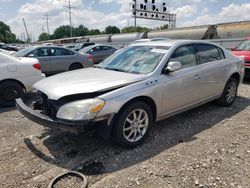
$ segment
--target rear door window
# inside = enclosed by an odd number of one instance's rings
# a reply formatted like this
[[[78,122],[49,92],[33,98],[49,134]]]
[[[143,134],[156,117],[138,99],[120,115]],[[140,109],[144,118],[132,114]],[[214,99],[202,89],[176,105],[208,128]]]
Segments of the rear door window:
[[[220,60],[223,58],[220,56],[224,56],[224,53],[222,54],[219,53],[219,49],[216,46],[204,44],[200,44],[196,45],[197,47],[197,52],[199,64],[202,64],[211,62]]]
[[[51,56],[68,56],[73,55],[75,54],[71,51],[66,49],[58,48],[52,48],[51,51]]]

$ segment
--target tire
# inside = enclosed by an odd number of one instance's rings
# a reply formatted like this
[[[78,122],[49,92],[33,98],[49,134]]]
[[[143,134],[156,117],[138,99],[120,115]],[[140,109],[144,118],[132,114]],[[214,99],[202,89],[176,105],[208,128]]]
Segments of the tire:
[[[217,101],[217,103],[221,106],[228,107],[226,106],[231,106],[234,102],[236,98],[237,94],[238,88],[239,83],[238,80],[232,77],[227,81],[227,82],[223,92],[221,96]]]
[[[71,71],[83,68],[83,66],[82,65],[78,63],[75,63],[71,65],[69,69],[69,71]]]
[[[18,82],[12,81],[6,81],[1,83],[0,84],[0,106],[7,107],[11,107],[15,106],[15,99],[18,98],[23,97],[24,93],[24,89]]]
[[[138,102],[131,103],[131,104],[127,106],[119,113],[117,118],[115,119],[117,120],[114,125],[113,134],[116,143],[122,147],[129,148],[135,147],[143,142],[147,136],[149,132],[149,126],[152,124],[153,120],[152,110],[151,109],[146,103],[138,101]],[[140,118],[141,122],[138,120]],[[142,127],[137,127],[140,126]]]

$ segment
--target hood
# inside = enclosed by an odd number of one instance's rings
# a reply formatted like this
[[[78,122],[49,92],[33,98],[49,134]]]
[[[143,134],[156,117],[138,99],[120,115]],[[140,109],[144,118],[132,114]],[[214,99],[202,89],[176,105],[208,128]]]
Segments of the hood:
[[[34,88],[46,94],[48,98],[53,100],[57,100],[63,97],[71,95],[84,94],[98,92],[100,92],[117,88],[140,81],[146,78],[146,75],[134,74],[120,72],[95,68],[85,68],[87,69],[82,69],[74,71],[64,73],[53,76],[42,80],[38,82],[34,85]]]
[[[232,51],[233,55],[237,56],[238,57],[242,56],[243,57],[244,56],[246,62],[250,62],[250,51]]]

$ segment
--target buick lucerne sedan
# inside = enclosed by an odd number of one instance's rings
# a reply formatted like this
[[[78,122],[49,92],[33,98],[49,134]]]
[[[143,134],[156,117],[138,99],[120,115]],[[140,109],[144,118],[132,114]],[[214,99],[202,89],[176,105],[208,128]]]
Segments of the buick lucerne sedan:
[[[244,71],[244,61],[232,55],[225,49],[212,43],[201,41],[167,41],[158,41],[141,43],[132,45],[114,54],[98,65],[91,68],[65,73],[44,79],[33,86],[37,91],[38,97],[28,104],[21,99],[17,99],[17,107],[22,114],[35,122],[48,127],[75,132],[95,127],[103,137],[107,139],[110,138],[123,147],[132,147],[137,145],[144,141],[149,132],[149,128],[153,123],[208,102],[215,100],[222,106],[228,106],[232,105],[236,98],[238,86],[242,82]]]

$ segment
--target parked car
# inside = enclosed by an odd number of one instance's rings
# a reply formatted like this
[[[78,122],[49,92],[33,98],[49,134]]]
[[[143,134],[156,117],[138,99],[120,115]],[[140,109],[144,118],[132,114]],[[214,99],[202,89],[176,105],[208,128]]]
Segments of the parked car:
[[[87,42],[85,43],[79,43],[75,44],[74,50],[79,51],[84,48],[88,46],[91,46],[96,44],[92,42]]]
[[[45,77],[43,73],[42,75],[40,68],[40,65],[37,59],[29,58],[16,58],[7,54],[1,53],[0,51],[0,106],[9,107],[14,106],[15,104],[15,99],[19,97],[22,97],[25,92],[27,92],[31,91],[33,84]]]
[[[4,43],[0,43],[0,49],[1,49],[9,51],[18,51],[18,48]]]
[[[63,46],[70,49],[74,49],[76,44],[66,44]]]
[[[0,53],[1,51],[2,53],[10,55],[14,53],[16,51],[9,51],[2,49],[0,49]]]
[[[117,51],[117,49],[107,45],[101,45],[97,44],[99,45],[94,45],[87,47],[86,47],[78,52],[81,52],[79,53],[86,54],[90,54],[95,65],[96,64],[102,62],[102,61]]]
[[[213,43],[202,41],[179,41],[162,41],[141,43],[130,46],[115,54],[108,58],[100,64],[91,68],[58,75],[43,80],[35,84],[34,88],[38,90],[40,98],[38,101],[34,101],[34,108],[29,107],[20,99],[17,100],[18,109],[27,117],[36,122],[42,125],[56,129],[68,130],[76,132],[85,128],[96,127],[105,138],[113,138],[120,145],[126,147],[132,147],[141,143],[148,134],[149,128],[153,123],[208,102],[215,100],[222,106],[231,106],[235,100],[237,93],[237,89],[243,78],[244,68],[244,61],[232,55],[225,49]]]
[[[32,47],[24,49],[14,54],[17,57],[28,57],[37,58],[41,65],[41,71],[47,75],[51,75],[67,71],[90,67],[93,66],[92,58],[90,55],[86,54],[81,54],[77,52],[63,47],[55,46],[40,46],[36,47]]]
[[[246,41],[241,42],[238,46],[233,49],[232,50],[233,55],[244,58],[245,62],[245,77],[249,77],[250,79],[250,37],[245,40]]]

